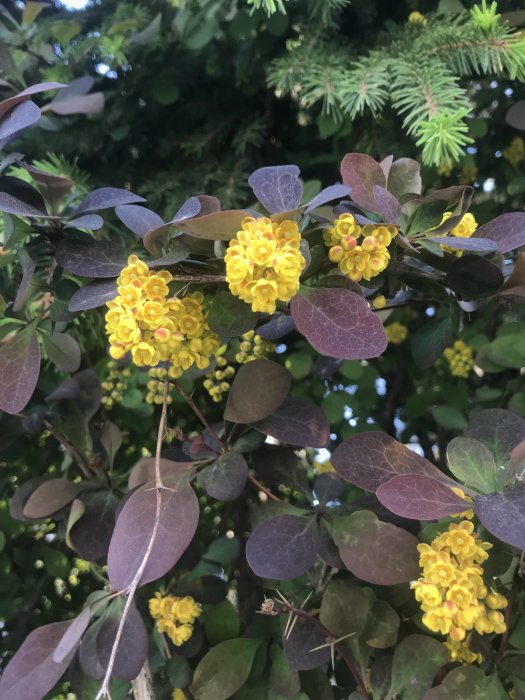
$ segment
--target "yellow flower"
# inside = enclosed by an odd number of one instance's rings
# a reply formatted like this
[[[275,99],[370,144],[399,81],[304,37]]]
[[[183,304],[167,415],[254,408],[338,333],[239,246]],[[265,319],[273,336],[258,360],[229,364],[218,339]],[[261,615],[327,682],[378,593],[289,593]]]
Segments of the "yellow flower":
[[[385,296],[381,294],[375,297],[372,303],[373,307],[378,310],[383,309],[386,305],[386,300]]]
[[[415,596],[418,601],[422,603],[422,605],[430,607],[430,608],[435,607],[441,603],[442,597],[438,588],[433,584],[422,581],[413,583],[411,587],[415,588]]]
[[[446,599],[452,601],[458,608],[463,610],[468,608],[472,601],[472,595],[470,591],[464,586],[457,584],[451,586],[448,590],[446,595]]]
[[[467,212],[450,232],[454,237],[470,238],[476,229],[477,227],[477,222],[471,213]],[[445,245],[439,246],[445,251],[453,254],[459,257],[463,254],[463,250],[458,250]],[[441,223],[443,223],[453,215],[452,212],[444,212]],[[441,235],[445,236],[448,234],[443,234]]]
[[[468,378],[474,365],[473,349],[468,346],[461,340],[457,340],[452,347],[448,347],[443,351],[443,355],[448,362],[450,371],[453,376],[464,378]]]
[[[494,610],[503,609],[508,606],[508,600],[503,595],[496,593],[492,593],[486,596],[486,605],[490,608]]]
[[[137,366],[143,366],[155,364],[157,363],[156,356],[157,358],[157,352],[153,346],[145,342],[140,342],[131,349],[133,361]]]
[[[409,14],[408,19],[408,23],[413,23],[420,24],[424,26],[427,24],[427,18],[421,13],[417,11],[414,11]]]
[[[525,144],[524,140],[520,137],[515,137],[509,146],[503,150],[502,155],[511,165],[516,166],[525,158]]]
[[[275,312],[277,300],[288,301],[296,294],[299,288],[299,277],[305,265],[305,260],[299,249],[301,237],[297,223],[288,219],[277,224],[266,217],[257,218],[247,217],[241,222],[241,229],[234,240],[230,241],[228,249],[225,255],[226,276],[230,290],[233,294],[252,306],[252,310],[270,313]]]
[[[148,279],[143,285],[143,290],[146,295],[151,299],[160,298],[166,297],[169,291],[168,287],[164,278],[159,275],[151,275]]]
[[[408,330],[407,326],[401,323],[397,322],[392,322],[384,327],[385,332],[389,343],[395,345],[401,344],[406,339],[408,334]]]
[[[188,624],[183,624],[174,626],[169,635],[172,641],[175,646],[180,646],[186,642],[191,638],[193,631],[192,625]]]
[[[119,286],[118,291],[120,298],[120,304],[125,308],[133,308],[140,300],[142,295],[141,288],[136,286],[132,284],[126,284],[128,285]]]
[[[183,690],[179,688],[174,688],[172,696],[172,700],[187,700],[187,696]]]
[[[175,607],[174,613],[180,623],[192,623],[199,615],[200,617],[202,611],[200,606],[190,595],[177,600]]]

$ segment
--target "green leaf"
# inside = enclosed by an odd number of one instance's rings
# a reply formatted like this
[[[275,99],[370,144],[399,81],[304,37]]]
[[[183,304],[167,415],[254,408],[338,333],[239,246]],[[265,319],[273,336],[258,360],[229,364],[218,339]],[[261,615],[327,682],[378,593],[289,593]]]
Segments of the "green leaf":
[[[339,372],[347,379],[357,381],[362,377],[364,369],[359,361],[353,360],[345,360],[339,369]]]
[[[321,402],[321,408],[330,423],[335,423],[339,422],[343,419],[346,406],[349,404],[351,398],[350,395],[344,392],[336,392],[328,394]]]
[[[423,700],[506,700],[508,696],[496,675],[487,676],[482,669],[472,666],[463,665],[450,671],[446,676],[442,684],[434,688],[424,695]]]
[[[240,630],[240,619],[237,611],[227,599],[207,610],[202,619],[207,637],[211,645],[215,646],[221,642],[238,637]]]
[[[432,408],[432,414],[437,423],[445,428],[452,430],[461,430],[466,427],[467,421],[464,415],[457,409],[451,406],[438,406]]]
[[[404,700],[422,700],[425,691],[429,689],[438,670],[448,662],[448,654],[446,649],[440,641],[421,635],[410,635],[402,640],[395,650],[393,660],[391,685],[388,697],[398,697]]]
[[[225,700],[240,689],[249,676],[256,653],[262,643],[262,639],[244,638],[239,638],[223,642],[212,648],[200,661],[195,671],[191,691],[196,700]]]
[[[456,437],[449,444],[447,450],[447,458],[450,471],[462,482],[486,494],[497,490],[496,465],[493,455],[485,445],[477,440],[463,437]]]
[[[226,291],[222,291],[214,294],[213,301],[207,319],[210,329],[221,336],[228,337],[233,337],[241,335],[254,328],[257,320],[257,315],[253,312],[248,304]]]
[[[116,424],[108,420],[104,423],[100,439],[102,445],[107,453],[110,469],[114,468],[113,467],[115,456],[122,445],[123,437],[121,430]]]
[[[408,238],[416,234],[429,231],[438,226],[442,222],[443,213],[447,210],[448,202],[440,201],[435,201],[422,204],[416,209],[411,219],[407,233]]]
[[[411,350],[414,361],[419,368],[426,369],[432,365],[441,355],[450,342],[452,338],[456,324],[456,315],[451,312],[448,316],[442,319],[435,319],[426,323],[411,336],[410,341]]]
[[[289,354],[285,361],[285,366],[295,379],[301,379],[308,376],[311,372],[313,361],[312,353],[307,351],[300,351]]]
[[[191,683],[192,671],[189,662],[184,658],[180,656],[174,655],[167,661],[165,669],[169,679],[174,688],[185,688]]]
[[[272,644],[270,652],[271,661],[270,672],[270,688],[276,694],[288,698],[295,698],[301,689],[300,681],[298,672],[290,667],[283,650],[278,644]]]
[[[495,339],[488,345],[487,356],[488,360],[497,365],[507,368],[519,369],[525,365],[525,337],[521,335],[512,334],[508,335],[503,335]]]
[[[329,584],[325,591],[321,605],[319,618],[323,625],[329,629],[336,637],[342,637],[349,634],[359,635],[364,628],[367,620],[369,606],[367,597],[362,588],[347,580],[336,579]]]
[[[375,600],[371,608],[362,637],[366,643],[373,648],[383,649],[396,645],[400,623],[400,617],[388,602],[380,600]]]

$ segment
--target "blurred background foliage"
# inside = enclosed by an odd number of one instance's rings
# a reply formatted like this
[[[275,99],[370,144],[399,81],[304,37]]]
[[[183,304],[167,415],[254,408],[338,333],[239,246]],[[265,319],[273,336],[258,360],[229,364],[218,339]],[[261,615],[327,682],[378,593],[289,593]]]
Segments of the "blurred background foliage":
[[[43,80],[67,82],[90,75],[106,100],[103,112],[78,116],[47,113],[37,127],[9,146],[49,172],[71,176],[79,193],[98,186],[127,187],[148,199],[148,206],[168,220],[188,196],[204,192],[220,197],[223,209],[253,204],[246,177],[258,166],[294,162],[302,168],[306,200],[335,179],[342,154],[363,151],[380,160],[390,154],[426,159],[423,174],[425,189],[471,183],[476,191],[472,211],[480,224],[504,211],[522,210],[525,187],[525,50],[520,43],[525,14],[520,0],[498,2],[498,12],[507,17],[515,46],[505,57],[484,47],[475,55],[446,47],[465,38],[467,31],[490,34],[490,26],[476,28],[469,1],[450,0],[394,3],[387,0],[252,0],[151,0],[142,3],[109,0],[75,3],[2,2],[0,6],[0,78],[19,88]],[[329,418],[336,442],[358,431],[381,428],[443,466],[447,442],[464,428],[473,410],[504,406],[524,416],[525,319],[522,313],[496,302],[464,311],[459,337],[473,352],[466,376],[454,376],[445,357],[424,371],[415,364],[411,352],[425,346],[429,318],[438,328],[449,323],[442,308],[421,298],[383,313],[387,325],[400,324],[385,355],[371,362],[339,362],[320,357],[295,334],[275,348],[296,380],[292,393],[317,400]],[[63,618],[80,607],[90,590],[100,585],[96,566],[85,567],[66,546],[60,545],[50,523],[22,524],[11,517],[6,499],[0,502],[0,614],[4,649],[14,650],[32,627]],[[107,417],[120,426],[125,439],[119,468],[124,474],[140,457],[153,451],[158,407],[144,402],[148,375],[135,369],[122,382],[118,398],[94,417],[92,459],[102,452],[96,431]],[[47,432],[32,441],[22,440],[18,419],[2,418],[0,492],[10,497],[19,482],[61,472],[68,457]],[[460,148],[425,149],[421,134],[401,108],[403,98],[415,110],[427,84],[431,95],[439,93],[434,119],[459,128]],[[111,384],[100,310],[73,320],[69,330],[80,343],[86,361],[106,384]],[[205,554],[214,539],[228,530],[234,514],[231,506],[209,501],[203,494],[199,552],[187,566],[214,571]],[[197,428],[182,399],[174,394],[172,409],[182,432]],[[201,379],[187,385],[212,422],[214,409]],[[216,545],[215,566],[231,567],[231,552]],[[86,435],[68,428],[70,441],[82,451]],[[293,499],[293,485],[282,483],[286,497]],[[57,374],[48,366],[49,390]],[[407,21],[416,10],[424,19]],[[308,459],[327,460],[328,452]],[[525,652],[525,639],[514,643]]]

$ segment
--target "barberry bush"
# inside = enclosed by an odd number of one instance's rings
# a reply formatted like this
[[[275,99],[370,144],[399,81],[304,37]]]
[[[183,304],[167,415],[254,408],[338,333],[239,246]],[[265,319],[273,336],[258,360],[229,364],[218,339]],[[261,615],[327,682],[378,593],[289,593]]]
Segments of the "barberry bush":
[[[80,87],[49,81],[15,92],[0,104],[0,144],[6,151],[0,185],[3,237],[0,261],[0,452],[5,498],[0,505],[3,643],[0,699],[27,700],[61,697],[211,700],[241,699],[339,700],[494,699],[525,696],[524,652],[525,448],[524,366],[525,213],[518,211],[487,217],[468,184],[424,188],[420,164],[413,159],[348,152],[323,186],[309,192],[296,165],[264,165],[235,186],[248,193],[242,208],[223,208],[217,196],[197,190],[169,218],[149,208],[146,199],[110,181],[92,190],[85,178],[32,164],[10,146],[47,111],[91,113],[100,102],[90,80]],[[520,143],[514,143],[505,157],[516,167]]]

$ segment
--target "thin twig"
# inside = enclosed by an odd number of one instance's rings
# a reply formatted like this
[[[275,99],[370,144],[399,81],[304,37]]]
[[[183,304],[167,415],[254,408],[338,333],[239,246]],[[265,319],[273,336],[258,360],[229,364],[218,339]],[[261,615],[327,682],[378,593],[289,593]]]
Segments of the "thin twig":
[[[271,491],[255,478],[253,475],[249,474],[248,477],[249,481],[255,485],[259,490],[263,492],[272,500],[278,502],[282,502],[282,500],[271,492]]]
[[[122,636],[126,620],[139,584],[152,552],[159,526],[160,520],[162,492],[164,488],[161,477],[160,466],[160,459],[162,443],[165,435],[167,408],[167,383],[165,379],[164,386],[162,410],[158,431],[155,460],[155,476],[156,508],[154,524],[145,554],[137,571],[131,583],[122,593],[127,597],[112,648],[109,661],[101,687],[95,699],[110,697],[109,690],[109,685],[118,649]]]
[[[184,389],[179,382],[174,381],[175,385],[177,389],[181,395],[185,400],[203,425],[218,442],[222,445],[222,441],[219,437],[216,432],[211,426],[193,400],[193,399]]]
[[[72,459],[78,466],[86,478],[91,479],[91,473],[88,467],[87,461],[83,457],[70,442],[53,427],[51,423],[46,420],[44,420],[43,424],[53,437],[61,444]]]

